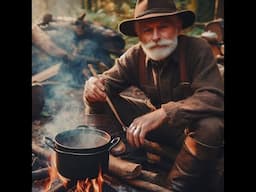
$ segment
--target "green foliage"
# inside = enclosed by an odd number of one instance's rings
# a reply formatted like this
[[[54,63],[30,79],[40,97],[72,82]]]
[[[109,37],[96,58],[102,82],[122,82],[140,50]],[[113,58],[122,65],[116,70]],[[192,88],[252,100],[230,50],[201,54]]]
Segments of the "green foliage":
[[[116,12],[107,13],[104,9],[100,9],[96,12],[93,12],[86,10],[87,15],[86,16],[87,20],[93,21],[105,26],[109,27],[117,31],[118,31],[118,26],[120,22],[128,18],[124,18],[123,15],[120,14]],[[191,27],[191,28],[185,31],[185,34],[193,36],[199,36],[203,31],[203,29],[199,27]],[[138,38],[134,37],[131,37],[123,36],[124,40],[125,40],[126,44],[125,48],[127,49],[138,42]],[[177,6],[178,9],[180,9],[185,6],[192,1],[190,0],[175,0],[175,2]],[[132,10],[135,6],[136,2],[136,0],[130,0],[128,1],[129,3]]]
[[[204,31],[204,29],[200,27],[192,27],[191,30],[187,31],[186,34],[190,36],[200,36]]]

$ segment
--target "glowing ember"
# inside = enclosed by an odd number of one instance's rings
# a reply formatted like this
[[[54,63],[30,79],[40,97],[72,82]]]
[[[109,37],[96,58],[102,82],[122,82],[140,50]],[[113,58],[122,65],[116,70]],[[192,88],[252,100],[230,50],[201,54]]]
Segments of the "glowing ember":
[[[103,179],[101,167],[99,169],[99,173],[97,178],[91,179],[86,178],[85,180],[78,180],[74,190],[72,191],[77,192],[102,192],[103,184]],[[56,156],[54,152],[51,156],[51,161],[50,159],[51,165],[49,168],[49,182],[46,182],[44,189],[45,192],[47,192],[51,189],[53,182],[57,180],[58,179],[60,180],[65,188],[67,188],[67,185],[70,180],[61,176],[58,172],[56,166]]]

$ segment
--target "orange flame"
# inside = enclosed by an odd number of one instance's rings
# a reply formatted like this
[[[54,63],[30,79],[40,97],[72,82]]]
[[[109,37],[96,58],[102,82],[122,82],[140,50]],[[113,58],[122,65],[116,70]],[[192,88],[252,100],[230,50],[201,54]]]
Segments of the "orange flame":
[[[101,167],[99,167],[99,170],[98,177],[94,179],[90,179],[86,178],[85,180],[81,180],[77,181],[76,187],[74,190],[74,192],[102,192],[103,184],[103,179]],[[51,161],[51,166],[49,166],[49,181],[45,183],[44,191],[46,192],[50,190],[53,183],[56,179],[58,179],[63,183],[64,187],[68,188],[67,187],[68,181],[69,181],[68,179],[61,176],[58,172],[56,166],[56,155],[54,152],[51,156],[50,163]]]
[[[76,187],[75,192],[90,192],[90,190],[92,186],[92,191],[95,192],[102,192],[103,182],[104,181],[103,178],[101,169],[100,167],[98,177],[94,179],[91,179],[91,180],[87,178],[85,181],[83,180],[78,181]]]
[[[49,176],[49,180],[50,181],[46,182],[44,189],[45,189],[44,191],[46,192],[50,190],[53,183],[56,179],[60,179],[64,186],[66,187],[69,180],[61,176],[58,172],[56,166],[56,154],[54,153],[53,152],[50,158],[50,163],[51,161],[49,168],[48,167]]]

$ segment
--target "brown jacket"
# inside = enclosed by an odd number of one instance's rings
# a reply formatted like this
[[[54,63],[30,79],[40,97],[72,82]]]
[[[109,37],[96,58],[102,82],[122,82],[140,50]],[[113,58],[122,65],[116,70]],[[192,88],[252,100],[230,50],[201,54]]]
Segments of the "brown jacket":
[[[164,61],[158,62],[156,66],[153,61],[146,57],[139,43],[129,49],[118,59],[116,61],[114,66],[103,74],[108,78],[106,85],[108,93],[112,95],[119,93],[126,88],[132,85],[139,87],[151,100],[151,101],[157,108],[162,107],[168,115],[170,124],[175,125],[181,123],[186,123],[201,118],[209,116],[217,116],[222,117],[224,112],[224,86],[223,81],[217,66],[215,58],[208,43],[204,40],[199,38],[180,35],[178,42],[180,42],[182,38],[183,46],[183,52],[185,59],[187,75],[187,79],[191,84],[192,95],[185,98],[180,99],[176,92],[176,88],[180,82],[179,57],[180,43],[179,43],[177,49],[167,58]]]

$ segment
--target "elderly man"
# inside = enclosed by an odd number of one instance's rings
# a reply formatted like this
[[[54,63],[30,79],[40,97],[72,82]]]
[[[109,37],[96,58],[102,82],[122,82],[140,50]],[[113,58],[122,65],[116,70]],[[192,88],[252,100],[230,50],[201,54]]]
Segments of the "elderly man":
[[[171,191],[179,192],[190,191],[207,191],[201,186],[202,178],[211,175],[215,162],[223,152],[224,128],[223,114],[224,110],[224,91],[222,78],[218,69],[215,58],[210,47],[205,40],[198,38],[182,35],[181,31],[194,23],[195,17],[194,13],[188,10],[178,11],[172,0],[137,0],[134,18],[122,22],[119,27],[120,31],[125,35],[138,37],[139,43],[128,49],[115,63],[113,67],[98,77],[92,77],[85,83],[84,98],[87,113],[109,113],[110,109],[106,106],[106,95],[110,97],[122,119],[128,126],[126,133],[126,138],[131,147],[139,147],[143,146],[145,139],[165,144],[177,148],[179,152],[167,178],[167,185]],[[136,86],[144,92],[156,109],[149,108],[147,105],[120,97],[119,93],[131,85]]]

